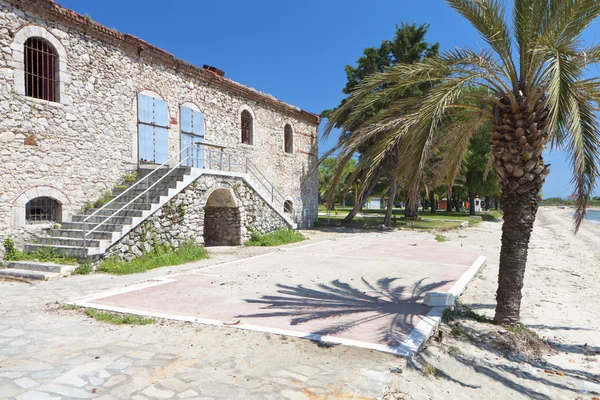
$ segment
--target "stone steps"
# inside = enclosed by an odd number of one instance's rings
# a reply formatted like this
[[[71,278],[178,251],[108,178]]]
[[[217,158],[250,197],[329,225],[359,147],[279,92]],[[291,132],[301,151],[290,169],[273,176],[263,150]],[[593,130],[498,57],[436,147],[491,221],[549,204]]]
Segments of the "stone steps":
[[[29,253],[33,253],[41,249],[51,247],[55,250],[57,254],[73,257],[81,259],[84,259],[93,254],[92,249],[88,248],[84,248],[80,246],[52,245],[51,246],[43,244],[25,244],[24,248],[24,252]]]
[[[23,270],[19,269],[8,268],[4,269],[0,269],[0,277],[4,276],[17,278],[29,280],[38,280],[45,281],[57,279],[61,277],[62,275],[58,273],[45,272],[39,271]]]
[[[75,269],[76,265],[68,265],[52,263],[45,262],[29,261],[6,261],[3,266],[8,269],[23,270],[39,272],[44,272],[60,274],[64,274],[69,272],[74,269]]]
[[[46,237],[40,239],[38,244],[49,246],[56,246],[79,247],[83,247],[83,238],[57,237]],[[90,239],[89,236],[86,240],[86,247],[98,248],[100,244],[100,240]]]
[[[84,234],[83,230],[77,229],[56,229],[49,232],[50,237],[55,238],[75,238],[82,239]],[[87,240],[111,240],[114,232],[106,231],[95,231],[87,235]]]

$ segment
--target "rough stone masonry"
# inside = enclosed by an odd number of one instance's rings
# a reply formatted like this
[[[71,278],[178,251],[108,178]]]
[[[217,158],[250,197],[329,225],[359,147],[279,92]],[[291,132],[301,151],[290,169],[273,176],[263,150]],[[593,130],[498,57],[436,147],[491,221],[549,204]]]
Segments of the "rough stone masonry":
[[[58,222],[65,221],[88,201],[93,201],[139,167],[138,136],[138,98],[139,93],[168,103],[168,157],[176,155],[181,149],[181,105],[203,114],[205,141],[223,146],[229,151],[249,156],[258,168],[293,205],[293,218],[299,226],[310,226],[317,218],[317,177],[313,170],[318,152],[317,143],[319,117],[219,75],[177,59],[168,53],[132,36],[112,30],[48,0],[0,0],[0,150],[0,240],[11,234],[19,244]],[[36,72],[47,76],[48,80],[31,81],[32,59],[47,63],[51,58],[30,48],[31,44],[47,46],[53,57],[52,72],[46,66]],[[240,115],[245,110],[252,115],[252,144],[242,143]],[[57,208],[51,211],[28,207],[36,199],[49,199]],[[284,129],[289,124],[293,132],[292,153],[285,152]],[[46,94],[32,91],[32,82],[45,90]],[[48,90],[53,90],[53,100],[45,99]],[[34,222],[29,218],[33,212],[39,220]]]

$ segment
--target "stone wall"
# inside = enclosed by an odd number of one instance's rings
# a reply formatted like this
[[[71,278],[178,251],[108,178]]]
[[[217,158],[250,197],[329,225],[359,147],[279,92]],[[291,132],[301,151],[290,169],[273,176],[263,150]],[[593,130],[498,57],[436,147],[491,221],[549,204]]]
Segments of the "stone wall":
[[[213,207],[205,206],[204,211],[205,215],[204,224],[204,237],[205,245],[210,246],[216,246],[223,245],[232,246],[242,244],[241,229],[241,217],[239,208],[229,207]]]
[[[124,237],[121,241],[107,250],[105,258],[115,256],[122,259],[130,260],[151,250],[157,245],[177,248],[183,243],[190,241],[200,244],[205,244],[205,238],[210,246],[210,239],[220,239],[213,234],[216,228],[227,243],[218,243],[231,245],[242,244],[249,238],[252,231],[267,233],[277,229],[289,227],[285,220],[263,200],[264,199],[240,178],[206,175],[202,175],[186,189],[181,192],[154,214]],[[227,207],[205,206],[209,204],[216,204],[210,200],[215,191],[228,191],[232,202]],[[212,211],[206,212],[207,208]]]
[[[6,0],[0,0],[0,130],[0,238],[12,235],[19,241],[25,230],[24,206],[28,191],[43,187],[62,199],[63,221],[68,221],[71,214],[82,207],[86,201],[94,200],[115,184],[127,173],[137,169],[137,94],[142,93],[163,99],[169,103],[169,156],[176,155],[180,148],[179,106],[186,105],[203,112],[205,120],[205,133],[207,142],[225,146],[232,152],[248,155],[263,173],[294,206],[294,217],[300,226],[310,226],[317,218],[317,175],[307,175],[316,162],[317,148],[318,118],[266,95],[223,78],[214,83],[199,73],[182,72],[183,68],[161,65],[141,50],[129,51],[90,33],[95,30],[68,25],[65,21],[57,22],[31,11],[24,11]],[[57,103],[26,97],[21,88],[23,39],[31,35],[44,37],[60,51],[60,99]],[[240,114],[243,109],[250,109],[254,117],[253,145],[240,144]],[[284,128],[287,123],[293,127],[293,155],[284,152]],[[30,232],[49,226],[28,226]]]

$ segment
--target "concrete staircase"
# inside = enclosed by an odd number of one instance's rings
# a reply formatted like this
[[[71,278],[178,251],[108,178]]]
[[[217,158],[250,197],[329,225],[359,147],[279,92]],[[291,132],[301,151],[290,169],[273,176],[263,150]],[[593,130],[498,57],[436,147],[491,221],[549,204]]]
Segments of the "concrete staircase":
[[[41,249],[53,248],[55,252],[82,260],[93,261],[100,259],[107,249],[113,245],[202,175],[206,173],[240,177],[262,197],[266,204],[273,208],[292,228],[296,227],[290,217],[284,213],[282,208],[275,205],[269,195],[263,190],[268,187],[263,180],[260,186],[252,179],[246,163],[246,171],[238,172],[224,171],[222,164],[219,170],[178,166],[173,169],[165,165],[155,169],[140,169],[137,180],[124,189],[112,190],[112,201],[103,207],[88,209],[81,213],[72,216],[72,220],[61,224],[60,228],[50,230],[48,236],[42,238],[36,243],[32,243],[24,245],[24,252],[33,253]],[[44,280],[54,279],[72,272],[77,266],[72,266],[32,261],[0,263],[0,276],[10,276],[27,279]],[[254,172],[255,180],[265,176],[259,172],[260,176]]]

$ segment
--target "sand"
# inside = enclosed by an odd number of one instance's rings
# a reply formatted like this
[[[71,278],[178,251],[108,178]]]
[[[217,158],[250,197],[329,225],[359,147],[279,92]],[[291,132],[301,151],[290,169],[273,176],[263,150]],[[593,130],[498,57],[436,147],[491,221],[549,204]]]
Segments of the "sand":
[[[506,350],[493,345],[506,332],[492,325],[466,321],[463,326],[472,333],[471,337],[452,337],[447,326],[441,328],[446,333],[441,343],[431,339],[424,350],[404,372],[395,376],[387,398],[431,399],[590,399],[594,397],[593,391],[600,391],[600,302],[597,295],[600,291],[600,224],[585,222],[576,237],[572,232],[571,209],[540,208],[532,236],[522,302],[522,322],[541,337],[550,341],[554,349],[535,356],[520,353],[506,355]],[[478,251],[487,257],[487,265],[472,282],[461,298],[462,302],[477,312],[493,318],[500,244],[501,222],[485,222],[469,230],[444,233],[454,242],[460,242],[464,248]],[[430,375],[426,376],[421,372],[428,363]]]

